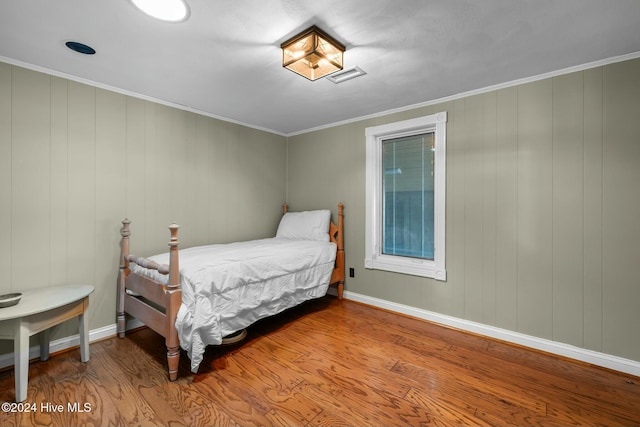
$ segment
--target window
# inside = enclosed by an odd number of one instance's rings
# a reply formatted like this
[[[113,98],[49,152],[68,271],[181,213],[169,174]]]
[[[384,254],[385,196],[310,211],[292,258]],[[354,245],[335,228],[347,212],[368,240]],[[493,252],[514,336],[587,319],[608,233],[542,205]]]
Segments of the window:
[[[365,268],[378,269],[446,280],[445,261],[445,193],[446,112],[390,124],[366,128],[366,235]]]

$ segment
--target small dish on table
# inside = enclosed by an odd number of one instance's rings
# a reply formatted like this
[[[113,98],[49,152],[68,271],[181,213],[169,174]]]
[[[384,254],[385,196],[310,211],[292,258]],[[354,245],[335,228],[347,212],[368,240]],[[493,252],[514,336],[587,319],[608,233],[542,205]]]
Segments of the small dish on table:
[[[19,293],[10,293],[8,294],[0,295],[0,308],[3,308],[12,306],[18,304],[23,294]]]

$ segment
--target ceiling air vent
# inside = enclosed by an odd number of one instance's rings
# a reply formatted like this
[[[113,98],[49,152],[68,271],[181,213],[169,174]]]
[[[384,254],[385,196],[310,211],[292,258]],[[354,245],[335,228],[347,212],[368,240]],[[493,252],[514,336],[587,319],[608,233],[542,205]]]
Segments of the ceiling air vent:
[[[362,69],[356,66],[350,69],[345,70],[333,73],[325,78],[336,84],[358,77],[362,76],[366,74]]]

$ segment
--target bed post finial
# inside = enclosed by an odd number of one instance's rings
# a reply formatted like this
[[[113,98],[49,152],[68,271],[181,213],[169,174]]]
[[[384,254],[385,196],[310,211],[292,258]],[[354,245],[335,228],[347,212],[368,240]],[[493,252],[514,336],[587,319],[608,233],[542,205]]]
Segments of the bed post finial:
[[[129,263],[126,257],[129,253],[129,238],[131,234],[129,226],[131,221],[126,218],[120,222],[123,226],[120,232],[122,239],[120,265],[121,268],[128,268]]]
[[[283,214],[286,214],[288,211],[288,204],[285,202],[283,205]]]
[[[178,240],[178,231],[180,227],[176,223],[172,223],[169,227],[170,233],[170,239],[169,243],[170,251],[170,259],[169,264],[170,266],[168,288],[172,289],[180,286],[179,273],[178,248],[179,243]]]
[[[123,227],[121,231],[121,234],[124,238],[124,236],[128,236],[130,235],[129,224],[132,222],[126,218],[121,221],[121,222],[123,225]]]

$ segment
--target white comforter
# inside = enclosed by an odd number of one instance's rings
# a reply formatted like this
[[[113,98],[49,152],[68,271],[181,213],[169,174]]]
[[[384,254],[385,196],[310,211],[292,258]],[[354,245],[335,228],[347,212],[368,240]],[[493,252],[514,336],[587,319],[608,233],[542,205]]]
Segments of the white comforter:
[[[307,300],[325,295],[335,262],[336,244],[320,241],[270,238],[259,240],[196,247],[180,250],[180,264],[182,299],[176,322],[181,347],[187,351],[190,358],[192,371],[196,372],[202,360],[206,345],[219,345],[223,337],[246,327],[258,320],[273,315]],[[166,283],[168,277],[132,264],[132,272]],[[149,258],[161,264],[169,264],[168,253]]]

